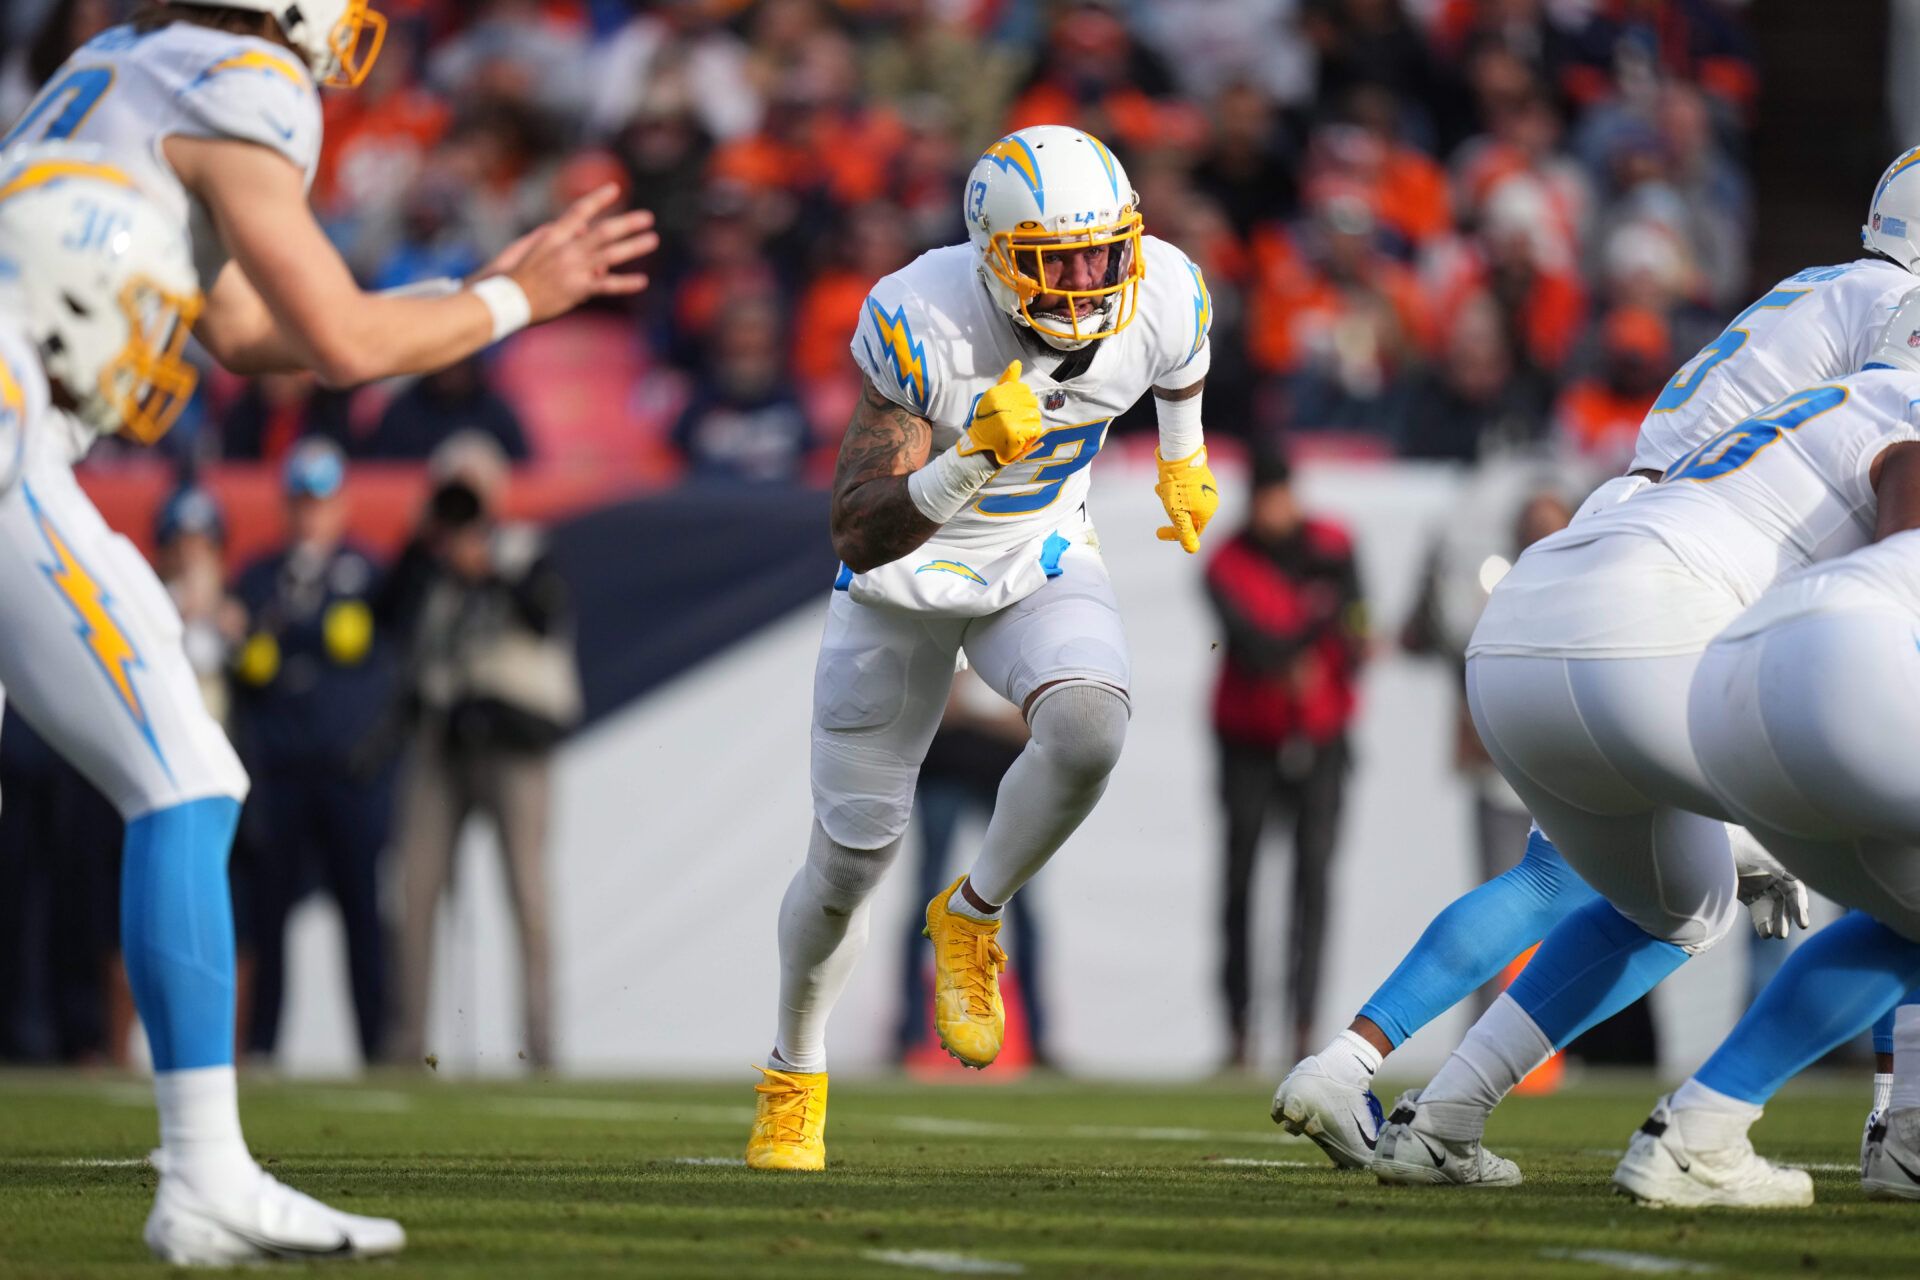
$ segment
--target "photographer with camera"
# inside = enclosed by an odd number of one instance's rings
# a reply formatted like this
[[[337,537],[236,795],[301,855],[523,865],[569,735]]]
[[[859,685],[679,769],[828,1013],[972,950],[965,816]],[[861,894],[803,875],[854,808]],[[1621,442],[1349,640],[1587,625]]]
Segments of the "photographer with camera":
[[[550,951],[545,861],[554,748],[581,714],[569,590],[548,559],[540,530],[495,519],[507,461],[492,440],[470,434],[447,441],[428,464],[435,484],[417,533],[391,572],[380,601],[381,614],[408,637],[405,694],[407,751],[399,803],[396,847],[403,891],[398,1014],[392,1040],[394,1061],[418,1061],[424,1056],[436,908],[447,886],[462,827],[475,813],[493,825],[505,863],[523,961],[526,1059],[537,1068],[552,1061]]]

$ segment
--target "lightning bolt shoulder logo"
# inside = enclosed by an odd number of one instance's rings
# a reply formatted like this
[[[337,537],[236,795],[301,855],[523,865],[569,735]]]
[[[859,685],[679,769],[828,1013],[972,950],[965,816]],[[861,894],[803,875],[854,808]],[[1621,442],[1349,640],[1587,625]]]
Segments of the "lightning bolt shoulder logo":
[[[1198,354],[1210,331],[1211,319],[1211,305],[1210,294],[1201,271],[1197,265],[1189,261],[1188,266],[1195,288],[1194,305],[1195,332],[1188,359],[1189,361]]]
[[[279,57],[265,51],[256,49],[225,58],[209,66],[194,82],[196,86],[225,71],[249,71],[278,76],[303,89],[309,88],[310,81],[305,72],[288,59]]]
[[[76,631],[163,769],[172,777],[133,675],[147,667],[142,657],[113,614],[115,601],[76,556],[68,542],[52,521],[29,483],[21,488],[52,561],[40,568],[76,618]]]
[[[889,314],[876,299],[868,297],[867,307],[875,328],[882,340],[886,362],[890,365],[901,389],[908,392],[916,409],[924,414],[930,411],[930,397],[923,346],[914,336],[902,305]]]
[[[1016,134],[1001,138],[986,150],[983,159],[993,162],[1003,170],[1018,175],[1033,195],[1038,210],[1044,213],[1044,188],[1036,155],[1027,142]]]

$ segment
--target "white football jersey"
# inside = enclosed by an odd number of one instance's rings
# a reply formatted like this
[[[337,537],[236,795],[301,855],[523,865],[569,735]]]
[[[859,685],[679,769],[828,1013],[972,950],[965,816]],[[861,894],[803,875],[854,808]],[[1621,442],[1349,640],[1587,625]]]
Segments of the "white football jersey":
[[[1816,564],[1781,580],[1722,633],[1728,639],[1742,638],[1801,617],[1841,611],[1896,612],[1920,617],[1920,530],[1907,530],[1828,562]]]
[[[1869,473],[1878,455],[1891,444],[1920,438],[1912,420],[1920,395],[1920,373],[1877,368],[1798,391],[1716,436],[1669,466],[1662,481],[1621,504],[1594,514],[1529,548],[1490,598],[1469,652],[1597,656],[1651,655],[1696,652],[1785,573],[1856,550],[1871,540],[1877,507]]]
[[[1679,368],[1643,420],[1630,469],[1662,471],[1707,440],[1801,388],[1850,375],[1864,364],[1884,324],[1907,291],[1920,286],[1920,277],[1881,259],[1861,259],[1843,265],[1809,268],[1788,277],[1738,315],[1722,333]]]
[[[99,146],[115,156],[144,162],[158,171],[152,194],[188,226],[202,286],[209,289],[228,259],[208,210],[175,180],[161,144],[172,135],[246,141],[270,148],[299,167],[310,187],[321,150],[322,122],[318,91],[302,58],[278,44],[177,21],[141,37],[129,25],[110,29],[73,54],[0,142],[0,150],[17,143],[70,139]]]
[[[1209,366],[1210,298],[1200,272],[1177,247],[1148,235],[1141,240],[1146,269],[1136,318],[1120,332],[1076,353],[1060,352],[1025,334],[992,300],[980,278],[980,252],[968,244],[932,250],[877,284],[866,300],[850,347],[857,365],[881,393],[931,422],[934,452],[951,447],[970,422],[975,403],[1014,359],[1023,362],[1022,380],[1036,392],[1048,431],[1030,457],[1001,469],[972,503],[937,535],[941,543],[987,549],[1014,546],[1083,521],[1090,465],[1106,441],[1109,424],[1153,387],[1180,390],[1204,376]]]

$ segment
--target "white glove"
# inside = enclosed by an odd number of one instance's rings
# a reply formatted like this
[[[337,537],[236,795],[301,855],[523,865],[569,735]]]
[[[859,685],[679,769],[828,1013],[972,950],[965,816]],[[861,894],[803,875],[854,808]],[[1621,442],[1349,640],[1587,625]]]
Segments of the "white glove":
[[[1786,939],[1795,923],[1804,931],[1810,927],[1809,900],[1805,885],[1791,874],[1744,828],[1729,823],[1727,829],[1737,875],[1737,895],[1742,903],[1748,906],[1757,935],[1764,939]]]

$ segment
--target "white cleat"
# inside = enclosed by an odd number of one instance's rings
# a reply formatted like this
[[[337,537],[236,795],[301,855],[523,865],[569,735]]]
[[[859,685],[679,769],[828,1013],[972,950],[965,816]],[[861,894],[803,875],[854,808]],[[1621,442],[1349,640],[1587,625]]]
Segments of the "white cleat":
[[[1804,1171],[1775,1165],[1758,1155],[1743,1135],[1735,1145],[1705,1150],[1688,1147],[1667,1098],[1662,1098],[1633,1139],[1611,1178],[1617,1190],[1648,1207],[1800,1208],[1814,1203],[1812,1178]]]
[[[1326,1072],[1317,1056],[1310,1056],[1298,1062],[1274,1094],[1271,1116],[1288,1133],[1307,1137],[1317,1144],[1337,1167],[1367,1168],[1372,1160],[1382,1121],[1382,1109],[1372,1090],[1338,1079]]]
[[[145,1227],[144,1238],[151,1251],[163,1261],[180,1266],[227,1266],[265,1261],[304,1261],[365,1258],[396,1253],[405,1246],[405,1234],[398,1222],[343,1213],[282,1184],[257,1168],[257,1183],[243,1194],[211,1198],[179,1172],[169,1171],[165,1151],[155,1151],[150,1160],[161,1175],[156,1200]]]
[[[1371,1170],[1383,1185],[1406,1185],[1517,1186],[1524,1180],[1517,1164],[1486,1150],[1477,1140],[1460,1141],[1440,1138],[1414,1128],[1419,1095],[1417,1091],[1404,1094],[1396,1103],[1379,1135]]]
[[[1904,1108],[1872,1116],[1863,1149],[1861,1185],[1869,1198],[1920,1200],[1920,1109]]]

